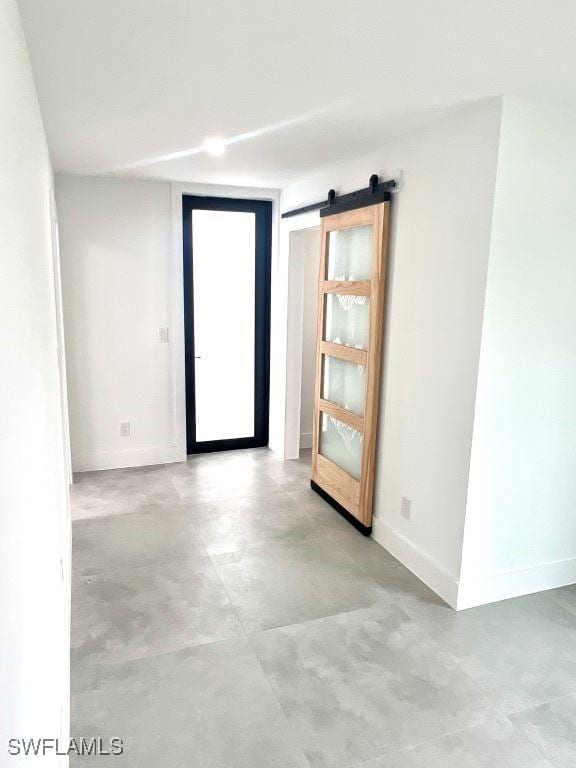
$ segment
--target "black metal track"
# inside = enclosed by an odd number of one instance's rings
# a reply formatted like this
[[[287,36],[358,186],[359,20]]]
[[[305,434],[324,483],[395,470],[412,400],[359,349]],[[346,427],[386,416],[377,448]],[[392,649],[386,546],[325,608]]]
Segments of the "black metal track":
[[[327,199],[319,202],[310,204],[282,213],[281,218],[287,218],[296,216],[316,210],[320,210],[320,216],[322,217],[391,200],[391,191],[397,187],[397,183],[394,179],[380,182],[377,174],[373,174],[370,178],[368,187],[353,192],[338,196],[332,188],[328,193]]]

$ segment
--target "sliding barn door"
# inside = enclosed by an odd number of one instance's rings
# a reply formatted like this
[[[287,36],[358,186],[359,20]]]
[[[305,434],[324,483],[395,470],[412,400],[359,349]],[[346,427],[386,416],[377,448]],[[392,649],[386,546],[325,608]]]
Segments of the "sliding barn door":
[[[389,213],[389,202],[325,216],[322,220],[321,253],[318,292],[318,315],[312,471],[312,487],[367,534],[371,530],[375,456],[384,315],[385,270]]]

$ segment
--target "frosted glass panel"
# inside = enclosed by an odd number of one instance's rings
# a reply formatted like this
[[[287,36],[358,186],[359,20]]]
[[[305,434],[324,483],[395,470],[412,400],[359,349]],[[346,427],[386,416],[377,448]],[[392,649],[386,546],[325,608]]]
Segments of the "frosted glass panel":
[[[369,298],[365,296],[355,296],[339,294],[326,294],[325,323],[325,331],[324,340],[364,350],[368,348],[369,329]]]
[[[324,362],[323,390],[322,395],[324,399],[362,416],[364,415],[365,397],[365,366],[325,355]]]
[[[329,415],[321,412],[320,442],[319,453],[334,463],[353,477],[359,479],[361,475],[362,453],[363,436],[360,432]]]
[[[246,212],[213,211],[195,209],[192,213],[194,306],[194,323],[196,406],[196,441],[203,441],[254,436],[254,361],[255,331],[255,214]]]
[[[371,279],[372,249],[373,241],[373,227],[369,225],[329,232],[329,241],[327,275],[327,280],[366,280]]]

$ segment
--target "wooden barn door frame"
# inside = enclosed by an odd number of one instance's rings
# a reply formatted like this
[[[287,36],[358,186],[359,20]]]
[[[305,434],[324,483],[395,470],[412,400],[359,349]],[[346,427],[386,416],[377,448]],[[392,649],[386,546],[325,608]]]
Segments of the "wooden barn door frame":
[[[318,286],[318,308],[312,466],[312,488],[330,503],[354,525],[367,535],[371,532],[378,412],[384,317],[385,280],[390,208],[389,201],[322,217],[321,251]],[[373,226],[373,236],[371,279],[358,281],[330,281],[326,279],[330,232],[359,226]],[[364,350],[324,341],[326,295],[330,293],[370,297],[368,349]],[[365,405],[363,417],[323,399],[323,356],[331,356],[365,366]],[[335,418],[360,432],[363,437],[360,480],[356,479],[320,453],[320,429],[322,412]]]

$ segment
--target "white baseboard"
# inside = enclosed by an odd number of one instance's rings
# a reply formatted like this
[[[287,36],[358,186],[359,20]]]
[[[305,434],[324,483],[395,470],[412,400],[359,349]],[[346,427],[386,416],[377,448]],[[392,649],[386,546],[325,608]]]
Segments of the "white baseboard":
[[[560,587],[576,583],[576,558],[541,564],[531,567],[478,578],[463,578],[460,582],[411,542],[378,518],[374,517],[373,522],[372,537],[451,606],[457,610],[461,610]]]
[[[457,606],[458,610],[472,607],[569,585],[576,582],[576,557],[565,560],[542,564],[531,567],[478,578],[469,579],[465,578],[460,582]]]
[[[178,446],[161,446],[159,447],[152,447],[105,451],[97,451],[89,453],[72,456],[73,472],[95,471],[99,470],[145,466],[186,461],[186,453]]]
[[[313,437],[312,433],[300,433],[300,449],[307,449],[312,448],[313,441]]]
[[[411,542],[378,518],[374,516],[373,520],[372,537],[452,607],[456,609],[458,601],[458,581],[442,567]]]

